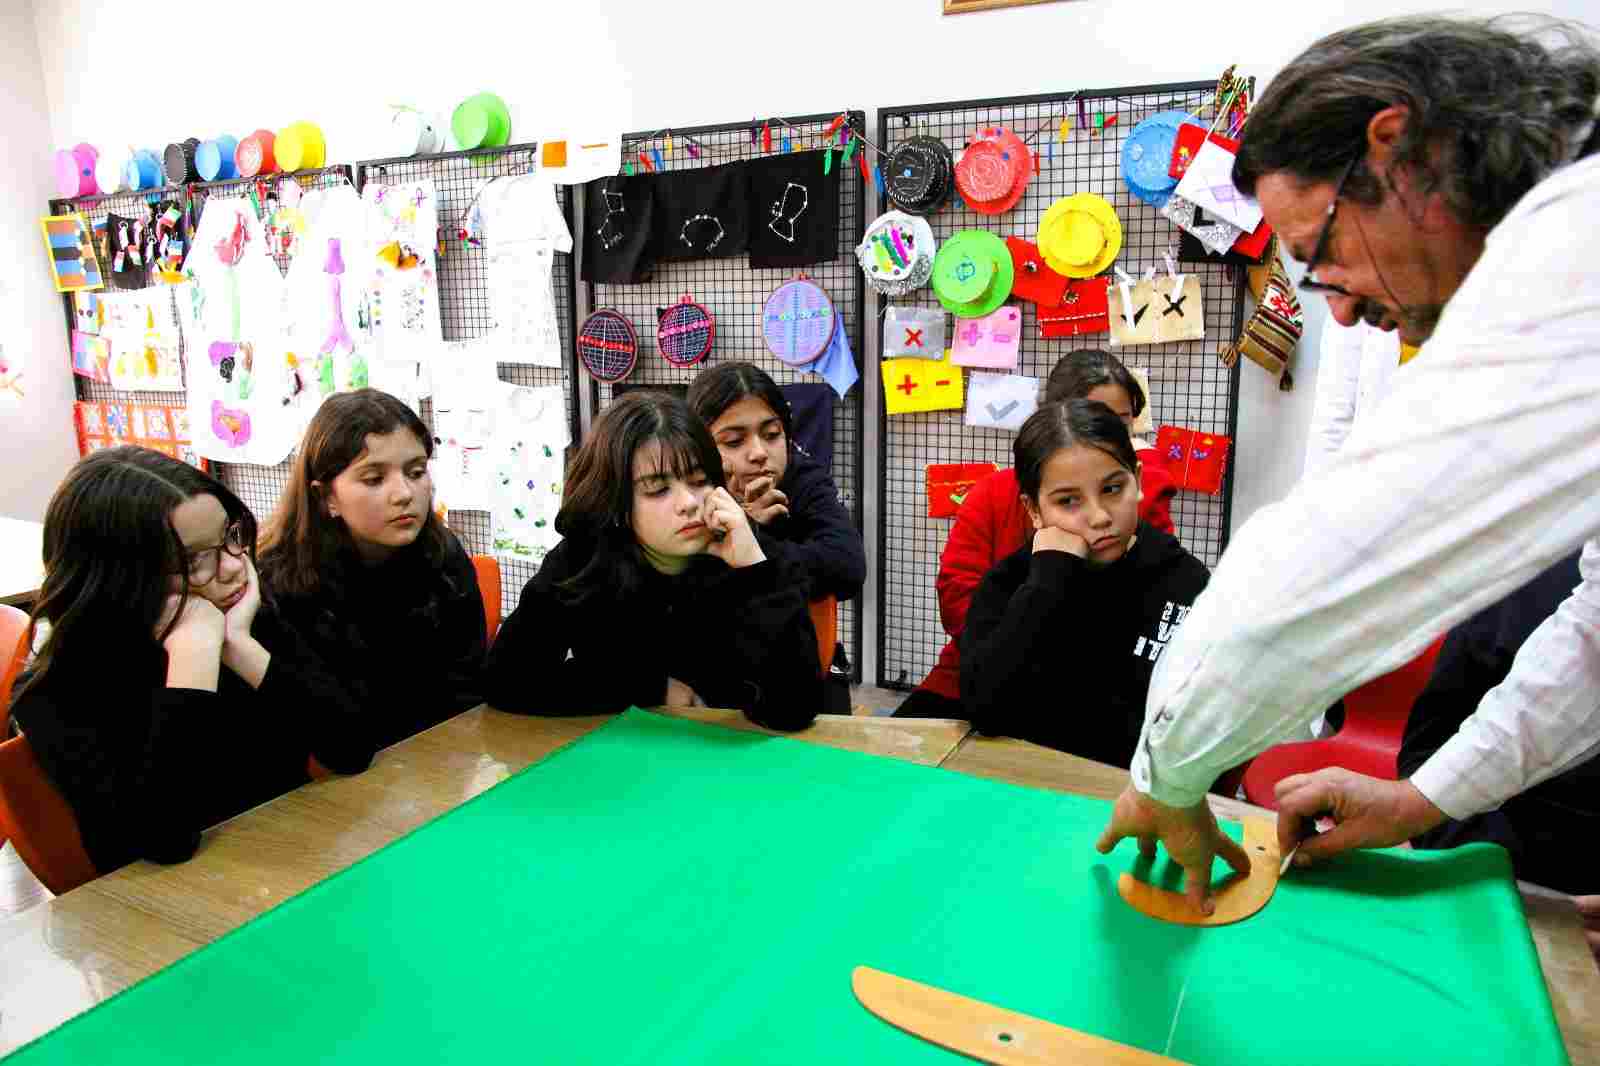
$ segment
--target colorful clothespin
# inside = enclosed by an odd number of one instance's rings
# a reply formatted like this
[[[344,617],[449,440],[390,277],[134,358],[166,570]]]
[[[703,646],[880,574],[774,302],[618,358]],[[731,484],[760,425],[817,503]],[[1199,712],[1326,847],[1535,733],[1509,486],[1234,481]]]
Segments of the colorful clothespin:
[[[865,150],[856,157],[862,178],[864,184],[870,184],[871,180],[868,169]]]
[[[793,144],[791,138],[788,134],[785,134],[782,139],[782,151],[786,154],[793,152]]]
[[[631,161],[623,163],[623,171],[625,176],[632,176],[634,172],[633,165]]]
[[[1115,113],[1108,116],[1103,116],[1103,126],[1106,127],[1112,126],[1117,123],[1118,117]]]
[[[660,170],[664,168],[660,149],[656,148],[652,148],[652,159],[655,169]]]
[[[886,183],[880,167],[874,163],[873,170],[876,186],[880,197],[887,197]]]
[[[824,175],[830,174],[831,170],[833,158],[833,147],[830,143],[825,149],[824,164]]]
[[[772,141],[770,123],[763,123],[762,130],[762,148],[763,152],[770,153],[772,149]]]
[[[754,146],[757,142],[757,119],[753,118],[750,130],[750,144]]]
[[[687,149],[692,160],[700,158],[700,148],[698,144],[691,139],[687,139]]]
[[[649,157],[641,150],[638,154],[638,158],[642,166],[647,172],[655,169]]]
[[[848,164],[855,151],[857,143],[857,138],[853,134],[846,142],[842,160],[842,164]]]
[[[673,138],[671,132],[668,130],[665,140],[665,154],[669,159],[672,155],[673,149]]]
[[[832,137],[835,133],[844,123],[846,119],[846,115],[841,113],[831,122],[823,135],[824,139]]]

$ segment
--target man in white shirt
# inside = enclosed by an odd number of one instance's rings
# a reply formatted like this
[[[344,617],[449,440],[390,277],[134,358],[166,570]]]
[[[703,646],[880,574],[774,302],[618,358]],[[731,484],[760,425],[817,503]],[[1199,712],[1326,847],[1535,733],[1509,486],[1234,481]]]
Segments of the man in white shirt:
[[[1402,346],[1396,333],[1361,322],[1346,327],[1331,319],[1323,322],[1317,368],[1316,391],[1308,433],[1303,475],[1309,478],[1329,467],[1357,424],[1372,414],[1387,394],[1391,378],[1401,364]]]
[[[1329,465],[1245,523],[1156,667],[1132,779],[1098,845],[1103,852],[1130,835],[1150,854],[1159,839],[1186,871],[1186,894],[1203,911],[1214,857],[1248,871],[1244,850],[1220,832],[1202,797],[1217,774],[1303,729],[1334,698],[1412,658],[1438,634],[1520,586],[1581,544],[1581,586],[1525,643],[1508,677],[1410,781],[1386,782],[1332,769],[1281,782],[1279,842],[1309,861],[1355,847],[1393,845],[1441,822],[1491,808],[1600,748],[1600,399],[1600,267],[1592,244],[1600,223],[1600,160],[1595,118],[1600,89],[1600,50],[1580,29],[1551,24],[1526,33],[1503,21],[1419,17],[1361,26],[1320,40],[1275,78],[1249,118],[1232,179],[1256,197],[1291,255],[1309,264],[1304,288],[1323,292],[1341,325],[1365,321],[1426,347]],[[1301,844],[1309,820],[1325,813],[1337,828]]]

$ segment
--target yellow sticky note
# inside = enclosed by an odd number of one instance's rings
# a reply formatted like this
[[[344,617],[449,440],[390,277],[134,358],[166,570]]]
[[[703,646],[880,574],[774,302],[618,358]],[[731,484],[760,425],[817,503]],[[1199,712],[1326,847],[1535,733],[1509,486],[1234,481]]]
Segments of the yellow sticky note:
[[[938,360],[911,358],[898,358],[883,360],[881,367],[886,408],[889,415],[951,409],[964,410],[964,384],[962,367],[950,363],[950,351],[946,349],[944,357]]]

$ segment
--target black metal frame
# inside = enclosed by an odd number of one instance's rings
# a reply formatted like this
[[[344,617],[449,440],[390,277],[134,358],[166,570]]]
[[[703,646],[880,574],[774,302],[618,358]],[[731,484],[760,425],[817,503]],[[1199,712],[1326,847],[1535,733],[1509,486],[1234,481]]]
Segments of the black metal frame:
[[[1014,127],[1024,137],[1044,126],[1029,146],[1040,154],[1039,169],[1021,203],[996,219],[972,213],[958,197],[930,220],[939,240],[958,229],[979,228],[1032,237],[1042,210],[1059,195],[1092,190],[1114,203],[1124,224],[1125,244],[1117,259],[1133,272],[1161,260],[1154,240],[1176,244],[1177,230],[1154,210],[1132,198],[1120,178],[1120,143],[1140,118],[1169,104],[1193,111],[1215,90],[1214,81],[1197,81],[905,105],[878,109],[877,145],[886,152],[913,134],[942,136],[954,152],[963,148],[969,130],[990,125]],[[965,427],[959,411],[889,417],[881,402],[877,414],[881,440],[878,530],[879,603],[877,684],[905,691],[921,681],[947,639],[939,620],[933,580],[951,520],[925,518],[924,466],[927,462],[992,461],[1002,469],[1010,465],[1011,432]],[[1152,404],[1157,418],[1234,436],[1238,418],[1240,367],[1222,367],[1215,352],[1243,327],[1245,272],[1210,263],[1185,265],[1185,273],[1201,275],[1207,292],[1206,339],[1192,343],[1108,348],[1116,355],[1151,371]],[[1220,499],[1181,492],[1172,509],[1180,537],[1193,553],[1214,566],[1230,535],[1235,454],[1230,454]],[[1042,341],[1035,328],[1032,305],[1022,301],[1025,327],[1018,372],[1044,377],[1058,356],[1080,347],[1108,347],[1105,334],[1066,341]],[[1081,98],[1087,113],[1117,114],[1117,122],[1094,136],[1077,126],[1076,107]],[[1064,111],[1074,119],[1068,142],[1057,143],[1054,116]],[[926,288],[896,303],[938,307]],[[889,300],[880,296],[875,309],[880,322]],[[1163,381],[1181,381],[1183,389],[1162,390]],[[899,581],[902,565],[911,576]]]
[[[650,281],[635,285],[588,284],[590,307],[616,306],[634,322],[641,339],[638,363],[625,384],[687,384],[701,369],[732,358],[755,361],[781,384],[804,379],[803,372],[782,364],[765,348],[760,327],[761,308],[767,294],[796,270],[752,269],[744,257],[660,263]],[[864,436],[866,375],[876,363],[863,355],[865,287],[853,253],[863,231],[868,195],[853,161],[840,174],[839,249],[835,259],[800,269],[828,290],[843,318],[863,380],[842,400],[835,399],[833,475],[861,532],[866,483]],[[716,344],[704,363],[688,368],[672,367],[654,351],[653,308],[675,302],[683,293],[691,293],[717,316]],[[660,161],[667,171],[687,170],[763,154],[759,142],[750,144],[751,119],[732,122],[670,127],[677,149]],[[755,126],[770,121],[775,152],[787,132],[797,151],[809,148],[841,112],[850,128],[865,134],[865,112],[848,110],[756,120]],[[853,680],[861,680],[863,638],[861,599],[840,605],[840,638],[850,655]],[[638,152],[661,143],[666,130],[629,132],[622,137],[623,159],[638,168]],[[611,402],[613,388],[589,380],[594,411]],[[701,157],[693,158],[686,146],[691,137],[701,149]],[[844,165],[836,151],[834,166]]]

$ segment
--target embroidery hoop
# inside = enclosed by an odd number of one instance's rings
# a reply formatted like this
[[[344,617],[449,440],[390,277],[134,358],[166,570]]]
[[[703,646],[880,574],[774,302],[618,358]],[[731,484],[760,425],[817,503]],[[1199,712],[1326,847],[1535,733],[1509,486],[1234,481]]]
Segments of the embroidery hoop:
[[[658,312],[657,348],[663,359],[674,367],[685,368],[697,364],[710,352],[715,336],[715,318],[705,307],[686,294],[679,302]]]
[[[595,380],[606,383],[614,383],[628,376],[634,368],[637,355],[637,335],[631,322],[622,314],[614,309],[602,308],[590,314],[583,322],[576,341],[577,352],[584,367]]]
[[[768,348],[781,362],[793,367],[809,366],[822,356],[831,342],[838,323],[838,314],[826,292],[803,273],[776,288],[765,303],[763,313],[763,336]]]

